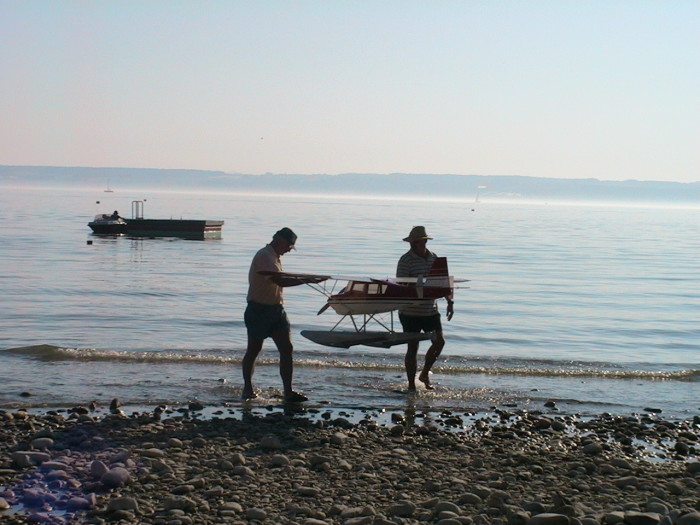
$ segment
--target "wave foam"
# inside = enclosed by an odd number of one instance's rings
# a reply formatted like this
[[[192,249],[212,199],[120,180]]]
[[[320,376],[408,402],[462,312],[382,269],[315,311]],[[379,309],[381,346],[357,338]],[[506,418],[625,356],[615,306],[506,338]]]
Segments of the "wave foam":
[[[545,367],[539,359],[530,363],[521,360],[519,366],[503,365],[493,361],[486,363],[486,358],[475,356],[470,363],[451,364],[439,363],[434,370],[442,374],[457,375],[486,375],[534,377],[585,378],[610,379],[636,379],[650,381],[678,381],[695,382],[700,381],[700,370],[691,368],[682,370],[649,370],[610,368],[601,363],[579,363],[573,366],[571,362],[562,363],[559,367],[555,361],[549,361]],[[188,352],[182,351],[126,351],[104,350],[92,348],[69,348],[44,344],[7,349],[6,352],[36,359],[47,362],[56,361],[104,362],[166,364],[178,363],[212,365],[228,365],[240,363],[243,352],[237,352],[233,355],[224,354],[225,350]],[[316,354],[311,359],[301,356],[295,357],[295,366],[307,368],[371,370],[378,371],[404,371],[403,359],[370,361],[364,360],[359,355],[357,360],[326,357]],[[257,364],[261,366],[277,365],[278,361],[276,357],[258,359]]]

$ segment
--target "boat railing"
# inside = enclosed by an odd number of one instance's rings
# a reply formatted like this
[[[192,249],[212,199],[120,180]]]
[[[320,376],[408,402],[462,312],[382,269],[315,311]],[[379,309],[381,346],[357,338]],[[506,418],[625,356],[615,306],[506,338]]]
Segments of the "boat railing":
[[[132,219],[144,219],[144,202],[139,200],[134,200],[131,204],[131,211]]]

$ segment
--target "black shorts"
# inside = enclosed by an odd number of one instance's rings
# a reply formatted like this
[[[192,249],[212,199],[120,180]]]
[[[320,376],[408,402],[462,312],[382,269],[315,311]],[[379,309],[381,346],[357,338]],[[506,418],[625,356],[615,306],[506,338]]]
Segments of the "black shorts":
[[[249,302],[245,311],[244,319],[249,339],[263,340],[278,332],[290,332],[290,325],[285,311],[283,305],[269,305],[253,302]]]
[[[413,316],[399,313],[399,318],[404,332],[413,333],[419,333],[423,331],[427,333],[434,331],[442,331],[441,320],[441,315],[438,313],[428,316]]]

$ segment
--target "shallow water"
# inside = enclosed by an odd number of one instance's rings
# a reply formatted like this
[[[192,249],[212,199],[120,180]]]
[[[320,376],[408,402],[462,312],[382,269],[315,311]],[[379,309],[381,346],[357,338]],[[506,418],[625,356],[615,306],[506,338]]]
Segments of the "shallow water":
[[[0,288],[0,406],[58,406],[119,397],[124,404],[174,403],[197,399],[208,404],[237,399],[240,394],[240,359],[245,346],[244,310],[248,268],[252,255],[284,224],[299,233],[298,250],[282,258],[288,271],[382,277],[394,275],[397,258],[408,248],[401,240],[414,224],[423,224],[434,238],[428,248],[448,258],[451,274],[471,280],[456,292],[456,317],[449,323],[443,318],[447,346],[434,370],[435,392],[421,391],[411,397],[396,392],[404,389],[403,348],[338,350],[315,345],[298,334],[303,329],[330,329],[337,319],[331,312],[316,316],[325,299],[306,286],[285,290],[286,307],[293,326],[296,360],[295,386],[309,394],[316,405],[354,408],[390,408],[414,405],[427,410],[447,408],[472,411],[507,405],[539,410],[550,399],[564,412],[592,414],[604,411],[625,414],[658,407],[666,417],[686,417],[700,412],[700,268],[700,211],[691,209],[608,207],[430,201],[400,201],[294,196],[244,196],[227,194],[57,190],[3,190],[0,195]],[[100,238],[91,234],[86,224],[96,213],[117,210],[128,217],[131,200],[146,198],[146,218],[225,219],[222,240]],[[255,373],[263,404],[275,401],[280,387],[275,348],[268,343]]]

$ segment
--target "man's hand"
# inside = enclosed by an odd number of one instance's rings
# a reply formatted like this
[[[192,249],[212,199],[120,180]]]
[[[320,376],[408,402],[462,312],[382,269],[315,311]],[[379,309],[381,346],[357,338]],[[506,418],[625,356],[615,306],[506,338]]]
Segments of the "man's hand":
[[[454,314],[454,305],[453,301],[449,300],[447,306],[447,320],[450,322]]]

